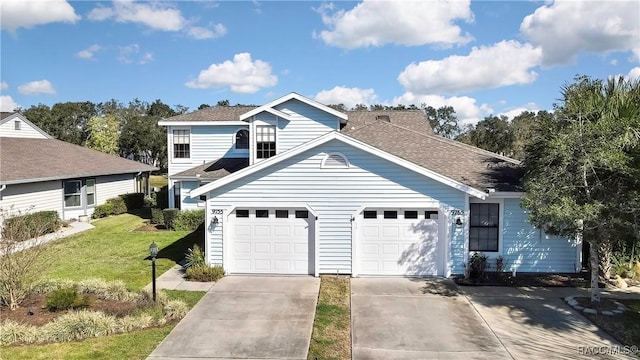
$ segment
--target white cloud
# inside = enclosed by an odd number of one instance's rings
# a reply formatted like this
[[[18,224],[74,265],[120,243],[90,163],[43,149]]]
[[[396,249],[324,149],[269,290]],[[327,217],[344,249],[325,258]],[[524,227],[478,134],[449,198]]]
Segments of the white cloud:
[[[146,52],[140,57],[141,50],[139,44],[131,44],[129,45],[119,47],[119,54],[117,58],[118,61],[124,64],[131,64],[135,63],[143,65],[155,60],[151,52]]]
[[[95,59],[94,56],[96,52],[102,49],[102,47],[96,44],[93,44],[87,48],[78,52],[76,54],[79,58],[86,59],[90,60]]]
[[[321,15],[323,23],[330,29],[314,33],[314,37],[322,39],[326,44],[346,49],[393,44],[412,46],[428,44],[435,44],[447,46],[454,44],[463,44],[473,40],[469,34],[462,34],[461,28],[453,23],[458,20],[473,21],[473,15],[470,8],[470,1],[373,1],[365,0],[349,11],[335,9],[333,4],[324,5],[316,9]]]
[[[81,18],[76,14],[74,9],[67,1],[63,0],[34,1],[16,0],[2,0],[0,15],[0,26],[2,30],[7,30],[12,32],[20,28],[31,28],[38,25],[42,25],[50,23],[60,22],[74,23]]]
[[[9,86],[8,85],[5,81],[1,81],[3,82],[0,82],[0,90],[4,90],[8,89]]]
[[[520,26],[521,35],[535,45],[543,47],[543,60],[545,65],[563,64],[572,62],[580,52],[606,53],[612,51],[634,51],[636,59],[640,53],[640,23],[639,19],[640,11],[640,2],[636,1],[557,1],[540,6],[533,14],[526,16]]]
[[[262,88],[269,87],[276,85],[278,80],[277,76],[273,75],[271,66],[266,62],[259,60],[253,61],[250,53],[240,53],[233,56],[233,61],[229,60],[222,62],[224,63],[210,65],[208,69],[202,70],[196,79],[188,82],[185,85],[190,88],[216,88],[229,86],[232,92],[237,93],[254,93],[258,91]]]
[[[196,39],[200,40],[204,39],[217,38],[224,36],[228,30],[221,24],[213,24],[213,30],[205,27],[201,27],[195,26],[188,29],[188,35]]]
[[[0,111],[5,112],[12,112],[17,108],[21,107],[21,105],[20,105],[13,100],[11,96],[7,96],[4,95],[0,96]]]
[[[18,92],[25,95],[50,94],[55,94],[56,90],[53,87],[50,81],[46,80],[37,80],[39,81],[34,81],[23,84],[18,87]]]
[[[317,93],[314,99],[324,104],[343,104],[348,109],[355,107],[355,105],[360,104],[370,105],[377,103],[377,97],[373,89],[350,88],[339,86],[337,86],[330,90],[323,90]]]
[[[420,95],[409,92],[407,92],[402,95],[393,99],[393,104],[414,105],[419,107],[423,104],[437,108],[444,106],[452,106],[456,112],[456,115],[462,125],[470,124],[474,124],[481,120],[486,116],[494,112],[487,104],[478,105],[476,99],[470,97],[464,96],[459,97],[455,96],[447,98],[439,95]]]
[[[540,110],[540,107],[535,103],[531,102],[522,106],[509,109],[504,111],[497,114],[497,116],[505,116],[511,120],[516,116],[520,115],[521,113],[525,111],[536,112]]]
[[[113,1],[113,7],[106,7],[100,6],[95,8],[88,14],[88,18],[92,20],[99,21],[113,19],[118,22],[127,23],[139,23],[145,25],[154,30],[171,31],[179,31],[183,29],[187,23],[179,10],[166,3],[160,2],[147,2],[141,3],[130,0]]]
[[[409,64],[398,77],[399,82],[408,91],[420,94],[439,93],[453,93],[506,86],[510,85],[531,83],[536,79],[537,73],[531,69],[535,67],[541,62],[541,50],[529,44],[522,44],[516,41],[502,41],[491,46],[474,47],[467,56],[452,55],[441,60],[431,60]]]
[[[633,67],[635,68],[631,69],[625,78],[627,79],[640,80],[640,67]]]

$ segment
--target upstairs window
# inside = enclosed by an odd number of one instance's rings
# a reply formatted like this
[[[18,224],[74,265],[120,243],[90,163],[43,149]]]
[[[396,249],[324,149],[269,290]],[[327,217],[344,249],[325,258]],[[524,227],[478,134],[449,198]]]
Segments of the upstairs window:
[[[190,158],[190,137],[189,130],[173,130],[173,152],[174,158]]]
[[[250,131],[242,129],[244,130],[239,130],[235,135],[235,148],[238,149],[249,149],[249,132]]]
[[[275,126],[263,125],[257,125],[256,128],[256,157],[259,159],[264,159],[269,158],[276,155],[276,147],[275,130]]]
[[[497,252],[499,249],[499,203],[472,203],[470,206],[469,251],[478,251]]]

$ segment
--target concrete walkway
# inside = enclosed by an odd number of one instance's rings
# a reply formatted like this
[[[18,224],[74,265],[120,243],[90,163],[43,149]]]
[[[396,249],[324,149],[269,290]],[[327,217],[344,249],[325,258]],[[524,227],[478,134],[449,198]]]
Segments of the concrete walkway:
[[[25,250],[35,246],[47,243],[66,237],[88,230],[92,229],[96,227],[87,222],[74,221],[69,223],[69,226],[62,229],[54,233],[47,234],[39,238],[27,240],[22,242],[15,247],[12,252],[17,252]]]
[[[214,286],[215,282],[203,282],[187,281],[184,277],[183,265],[177,264],[175,266],[168,270],[156,279],[156,285],[157,289],[175,290],[198,291],[209,291]],[[144,289],[152,289],[152,283],[147,284]]]
[[[306,359],[312,331],[320,279],[306,276],[279,277],[275,276],[227,276],[219,281],[209,291],[148,357],[150,359]]]

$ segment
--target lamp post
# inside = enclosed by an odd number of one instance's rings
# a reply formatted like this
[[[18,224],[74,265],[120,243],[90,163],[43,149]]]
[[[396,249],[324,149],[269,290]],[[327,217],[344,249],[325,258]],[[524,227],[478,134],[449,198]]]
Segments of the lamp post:
[[[152,262],[152,291],[153,301],[156,302],[156,259],[158,252],[158,247],[154,240],[150,245],[149,248],[149,252]]]

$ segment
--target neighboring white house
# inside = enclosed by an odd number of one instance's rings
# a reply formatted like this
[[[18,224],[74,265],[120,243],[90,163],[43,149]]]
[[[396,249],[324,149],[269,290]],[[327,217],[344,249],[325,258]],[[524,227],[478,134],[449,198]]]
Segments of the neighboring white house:
[[[63,220],[76,219],[81,215],[92,215],[95,206],[105,203],[107,199],[126,193],[147,192],[149,173],[157,168],[54,139],[36,126],[19,113],[3,113],[0,122],[0,208],[6,211],[16,212],[55,210]]]
[[[575,272],[581,266],[581,243],[577,240],[550,236],[532,226],[520,204],[522,194],[520,165],[518,161],[435,135],[421,110],[340,112],[293,92],[260,107],[213,107],[165,119],[158,123],[168,128],[170,204],[186,209],[206,209],[205,251],[208,263],[222,265],[228,273],[303,274],[349,274],[353,276],[398,275],[441,275],[462,274],[471,253],[481,252],[491,257],[490,266],[495,267],[495,258],[503,256],[506,271],[531,272]]]

